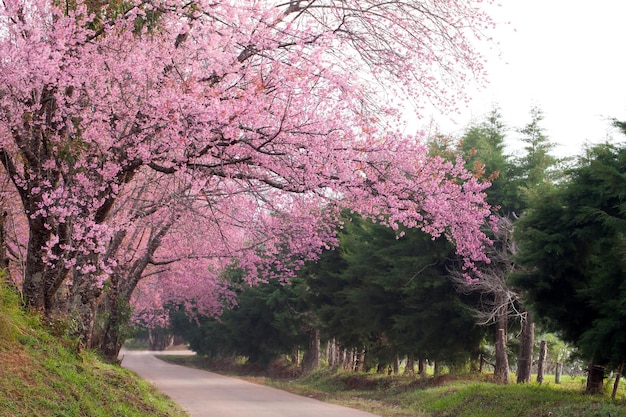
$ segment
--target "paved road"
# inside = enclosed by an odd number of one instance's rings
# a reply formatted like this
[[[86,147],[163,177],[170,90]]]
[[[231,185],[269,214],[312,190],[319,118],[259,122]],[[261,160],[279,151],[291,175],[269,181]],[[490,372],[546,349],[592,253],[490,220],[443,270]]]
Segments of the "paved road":
[[[166,363],[154,357],[155,352],[141,351],[122,351],[120,355],[124,355],[122,366],[135,372],[158,387],[163,392],[183,407],[191,417],[376,417],[373,414],[339,406],[292,394],[279,390],[200,370]],[[166,352],[170,354],[177,354],[181,352]]]

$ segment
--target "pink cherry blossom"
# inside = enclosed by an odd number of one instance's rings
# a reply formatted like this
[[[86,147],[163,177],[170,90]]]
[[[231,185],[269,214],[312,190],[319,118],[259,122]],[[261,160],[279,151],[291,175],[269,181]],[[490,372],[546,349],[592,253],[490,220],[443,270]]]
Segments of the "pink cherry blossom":
[[[395,124],[404,100],[436,102],[442,109],[453,110],[463,97],[462,85],[469,75],[483,77],[482,60],[472,46],[492,24],[476,2],[468,0],[428,1],[329,0],[288,2],[224,0],[191,2],[136,0],[94,9],[79,1],[75,6],[59,8],[47,0],[4,0],[0,9],[0,159],[21,201],[28,228],[27,259],[23,272],[23,291],[30,306],[50,313],[65,283],[100,298],[111,276],[131,293],[140,288],[154,304],[169,298],[192,300],[205,312],[216,313],[218,302],[231,296],[227,285],[220,281],[220,270],[234,262],[246,271],[249,282],[288,277],[307,259],[315,258],[322,248],[334,245],[338,210],[345,207],[391,226],[419,227],[436,237],[442,234],[454,242],[470,273],[476,262],[487,261],[482,247],[490,242],[479,228],[491,214],[482,194],[487,184],[477,182],[463,167],[462,161],[450,162],[429,156],[420,138],[400,134]]]

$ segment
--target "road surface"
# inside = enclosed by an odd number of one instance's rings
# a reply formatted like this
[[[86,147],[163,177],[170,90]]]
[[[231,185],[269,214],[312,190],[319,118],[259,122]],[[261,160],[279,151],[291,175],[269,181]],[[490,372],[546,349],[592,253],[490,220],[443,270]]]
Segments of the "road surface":
[[[375,417],[374,414],[343,407],[296,395],[272,388],[201,370],[169,364],[154,357],[155,352],[141,351],[122,351],[119,356],[123,355],[122,366],[133,371],[150,382],[184,408],[191,417]],[[176,354],[183,353],[172,351],[167,354]]]

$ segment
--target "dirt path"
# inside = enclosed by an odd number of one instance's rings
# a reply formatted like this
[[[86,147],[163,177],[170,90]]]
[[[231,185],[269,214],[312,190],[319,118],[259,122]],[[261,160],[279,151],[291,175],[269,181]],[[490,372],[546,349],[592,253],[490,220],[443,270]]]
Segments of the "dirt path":
[[[158,387],[163,392],[183,407],[191,417],[376,417],[373,414],[330,404],[267,387],[201,370],[166,363],[154,357],[155,352],[139,351],[122,351],[123,358],[122,366],[135,372]],[[166,352],[170,354],[178,354],[181,352]]]

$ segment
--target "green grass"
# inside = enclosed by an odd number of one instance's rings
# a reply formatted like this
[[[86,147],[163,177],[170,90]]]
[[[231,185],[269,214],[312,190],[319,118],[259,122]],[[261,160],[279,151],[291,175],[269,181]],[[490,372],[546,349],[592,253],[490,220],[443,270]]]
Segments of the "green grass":
[[[611,384],[607,384],[607,394],[603,396],[593,396],[582,394],[584,378],[564,377],[562,384],[547,381],[541,386],[535,383],[523,384],[497,385],[487,381],[487,375],[466,375],[462,376],[446,375],[435,377],[417,378],[409,376],[393,376],[339,372],[323,369],[314,373],[297,378],[289,377],[277,378],[259,377],[257,372],[250,380],[302,395],[371,412],[386,417],[589,417],[626,417],[626,389],[621,387],[615,401],[610,399]],[[196,367],[212,368],[211,362],[199,357],[164,357],[165,360]],[[241,370],[221,366],[216,371],[242,376]]]
[[[162,417],[187,416],[185,412],[152,386],[116,365],[104,363],[91,351],[77,352],[75,343],[70,339],[60,336],[52,336],[51,330],[40,324],[36,317],[23,313],[19,305],[19,300],[13,291],[0,285],[0,417],[101,417]]]

